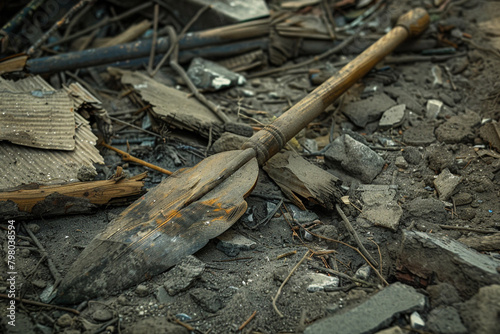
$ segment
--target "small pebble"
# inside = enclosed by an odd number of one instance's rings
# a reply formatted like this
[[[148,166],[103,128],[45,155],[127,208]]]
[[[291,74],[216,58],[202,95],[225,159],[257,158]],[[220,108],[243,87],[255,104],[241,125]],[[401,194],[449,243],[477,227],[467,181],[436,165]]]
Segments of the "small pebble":
[[[106,321],[111,320],[113,316],[111,312],[109,310],[105,309],[99,309],[95,311],[92,316],[94,320],[103,322]]]
[[[65,314],[58,318],[57,323],[60,327],[67,327],[71,326],[73,321],[71,316],[69,314]]]
[[[149,290],[146,285],[141,284],[137,286],[135,292],[139,297],[145,297],[149,294]]]

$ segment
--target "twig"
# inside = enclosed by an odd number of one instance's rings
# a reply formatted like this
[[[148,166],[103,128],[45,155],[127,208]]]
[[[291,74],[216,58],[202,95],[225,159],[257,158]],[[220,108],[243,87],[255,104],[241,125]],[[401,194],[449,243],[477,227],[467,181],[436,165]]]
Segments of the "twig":
[[[84,7],[79,13],[77,13],[68,25],[64,34],[63,37],[68,37],[71,32],[73,28],[88,11],[92,8],[91,5]]]
[[[110,116],[109,117],[110,119],[114,121],[128,126],[138,130],[149,134],[159,138],[162,139],[164,139],[165,138],[158,134],[142,128],[128,122],[123,121],[117,118]]]
[[[178,42],[176,33],[173,27],[171,26],[167,26],[167,32],[169,36],[169,39],[170,45],[168,50],[159,62],[156,67],[149,76],[154,77],[159,70],[164,64],[176,47],[176,46]]]
[[[101,145],[118,153],[121,155],[123,160],[133,162],[144,166],[160,172],[169,175],[174,174],[170,171],[140,159],[134,157],[129,154],[128,153],[114,147],[102,141]]]
[[[279,297],[281,293],[281,291],[284,286],[293,274],[307,257],[309,255],[310,251],[308,249],[300,261],[296,264],[282,283],[279,288],[275,296],[272,300],[272,303],[273,307],[280,317],[283,318],[283,314],[279,311],[276,305],[276,302]]]
[[[173,318],[176,323],[184,327],[190,331],[194,331],[195,329],[190,325],[186,323],[185,323],[178,319],[174,317],[175,318]]]
[[[86,4],[92,5],[96,0],[82,0],[75,5],[58,21],[47,31],[25,52],[29,55],[32,55],[48,38],[72,16],[79,9]]]
[[[359,249],[344,242],[330,238],[315,233],[310,231],[310,230],[305,227],[297,222],[295,222],[296,224],[309,233],[314,236],[325,240],[333,242],[338,243],[350,248],[358,253],[374,271],[376,274],[380,279],[386,286],[389,285],[389,284],[376,268],[373,265],[363,254]]]
[[[159,10],[159,5],[155,3],[154,10],[154,15],[153,32],[150,56],[147,70],[151,77],[153,77],[152,72],[153,74],[153,66],[155,54],[156,45],[157,41],[158,30]]]
[[[352,277],[339,271],[332,269],[320,266],[313,264],[309,264],[310,267],[314,269],[318,270],[338,276],[349,280],[355,282],[366,285],[372,287],[377,287],[377,285],[354,277]]]
[[[380,248],[380,247],[376,242],[371,239],[370,240],[371,242],[375,244],[378,250],[379,256],[379,270],[382,274],[383,270],[382,265],[383,264],[382,255]]]
[[[55,287],[59,284],[62,279],[61,275],[60,275],[51,259],[43,246],[34,234],[26,225],[23,221],[21,224],[32,240],[39,249],[40,250],[40,254],[47,259],[47,262],[49,269],[55,280],[54,287]]]
[[[352,226],[349,221],[345,214],[338,204],[336,204],[336,209],[339,214],[341,217],[345,227],[353,237],[358,245],[360,249],[363,253],[370,261],[370,262],[376,266],[378,265],[378,264],[371,255],[366,249],[360,239],[357,233]]]
[[[500,58],[500,52],[496,50],[497,49],[491,47],[487,47],[477,44],[475,41],[464,38],[461,40],[471,45],[475,48],[486,52],[489,52],[495,55]]]
[[[277,256],[276,257],[277,260],[282,258],[285,257],[293,255],[294,255],[298,252],[295,250],[294,251],[286,252],[288,253],[281,254]]]
[[[76,310],[71,308],[61,307],[56,305],[48,304],[31,300],[25,299],[20,298],[16,297],[15,300],[19,302],[31,305],[45,307],[56,309],[72,313],[78,315],[80,314],[80,312]],[[11,300],[12,298],[5,294],[0,294],[0,298]]]
[[[251,320],[256,316],[257,312],[256,309],[252,314],[238,329],[240,331],[244,329],[244,327],[246,327]]]
[[[111,320],[103,324],[97,329],[90,333],[94,334],[98,334],[105,330],[107,327],[112,325],[120,321],[118,317],[116,318]],[[119,328],[119,325],[118,326]]]

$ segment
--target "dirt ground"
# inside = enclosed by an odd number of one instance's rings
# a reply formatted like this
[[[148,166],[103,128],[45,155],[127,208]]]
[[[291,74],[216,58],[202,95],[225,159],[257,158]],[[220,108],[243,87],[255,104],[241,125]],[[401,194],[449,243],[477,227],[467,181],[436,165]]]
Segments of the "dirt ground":
[[[371,182],[364,182],[335,167],[324,154],[304,154],[308,160],[342,179],[343,190],[352,205],[342,204],[342,208],[370,254],[381,262],[381,274],[389,285],[399,281],[411,285],[428,298],[428,304],[418,312],[427,326],[412,327],[410,312],[397,314],[370,333],[397,326],[405,333],[453,333],[429,325],[437,299],[429,287],[441,284],[439,272],[429,276],[425,282],[412,280],[399,264],[404,231],[418,231],[455,240],[494,235],[500,232],[500,152],[481,137],[480,129],[487,123],[500,120],[500,50],[491,48],[500,35],[488,33],[483,23],[495,17],[500,14],[500,1],[452,1],[445,11],[432,14],[431,26],[421,39],[434,39],[439,35],[458,44],[456,53],[442,61],[387,62],[361,80],[319,118],[298,140],[310,139],[322,144],[332,128],[333,139],[347,133],[353,137],[360,136],[385,161],[381,171]],[[0,299],[0,315],[4,333],[283,333],[301,333],[308,327],[330,316],[346,313],[374,296],[385,285],[373,271],[364,279],[372,285],[354,284],[345,278],[340,278],[340,286],[310,293],[311,275],[321,271],[314,267],[327,265],[350,276],[363,277],[360,268],[366,270],[366,261],[351,247],[317,236],[322,236],[358,247],[337,212],[307,202],[307,212],[293,214],[296,221],[310,228],[311,234],[284,217],[285,207],[291,211],[293,207],[273,181],[261,170],[257,187],[247,199],[249,210],[231,229],[253,245],[232,253],[222,248],[220,239],[214,239],[190,258],[183,272],[175,272],[176,267],[115,295],[104,295],[78,305],[58,305],[78,309],[79,315],[67,311],[27,304],[18,304],[15,328],[7,324],[7,299]],[[62,216],[28,220],[25,225],[35,234],[59,274],[64,277],[82,251],[125,207],[101,208],[91,215]],[[239,106],[253,106],[278,117],[291,103],[296,103],[315,87],[306,71],[296,71],[246,80],[245,85],[207,94],[209,100],[229,106],[235,116]],[[39,301],[43,292],[54,283],[54,278],[37,245],[27,238],[17,240],[17,289],[25,299]],[[355,125],[347,110],[349,104],[370,98],[370,87],[376,86],[397,104],[406,104],[406,119],[400,124],[384,130],[378,127],[379,118],[369,121],[363,126]],[[366,205],[367,184],[391,195],[401,211],[396,224],[389,228],[373,222],[367,212],[379,214],[380,202],[373,207]],[[186,165],[176,166],[166,153],[167,141],[148,148],[131,145],[131,154],[170,170],[190,166],[201,159],[180,149],[176,152],[186,160]],[[459,288],[457,300],[447,305],[458,312],[466,333],[495,333],[491,328],[500,328],[499,317],[484,320],[491,327],[481,327],[464,315],[474,313],[477,306],[467,301],[478,292],[463,294]],[[391,3],[380,15],[379,25],[358,38],[357,44],[370,43],[380,36],[393,17],[414,6],[429,5],[432,1],[403,1]],[[100,179],[120,165],[132,176],[148,170],[147,189],[156,185],[166,176],[131,163],[124,163],[114,152],[102,150],[107,167],[100,169]],[[438,192],[435,180],[449,172],[460,180],[446,199]],[[248,215],[258,216],[258,210],[266,211],[270,203],[274,206],[284,199],[284,204],[268,222],[254,227]],[[342,53],[309,66],[314,69],[333,70],[333,63],[356,56],[346,49]],[[285,279],[309,249],[319,252],[305,260],[284,284],[274,308],[273,300]],[[0,291],[8,291],[7,260],[0,262]],[[481,253],[500,264],[498,243]],[[433,116],[426,107],[432,99],[444,102],[440,112]],[[2,231],[2,258],[7,259],[7,231]],[[470,35],[471,39],[454,36],[453,28]],[[282,102],[262,103],[271,99],[271,91]],[[393,147],[383,147],[380,140],[392,140]],[[440,69],[441,82],[436,84],[435,67]],[[444,272],[455,265],[450,262],[441,264]],[[392,55],[396,58],[418,53],[405,52]],[[27,236],[20,227],[18,236]],[[481,286],[499,283],[497,279]],[[254,116],[265,123],[266,117]]]

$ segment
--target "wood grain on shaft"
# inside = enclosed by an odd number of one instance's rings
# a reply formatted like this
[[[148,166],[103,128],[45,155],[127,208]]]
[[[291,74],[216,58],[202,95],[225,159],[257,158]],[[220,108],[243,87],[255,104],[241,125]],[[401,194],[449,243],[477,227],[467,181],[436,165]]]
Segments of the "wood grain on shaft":
[[[418,9],[410,12],[403,16],[404,20],[400,21],[397,26],[344,67],[340,71],[314,90],[271,124],[258,132],[244,144],[243,148],[251,147],[255,149],[260,166],[280,150],[292,138],[323,111],[337,98],[373,68],[380,61],[413,33],[422,32],[428,24],[428,16],[425,10]]]

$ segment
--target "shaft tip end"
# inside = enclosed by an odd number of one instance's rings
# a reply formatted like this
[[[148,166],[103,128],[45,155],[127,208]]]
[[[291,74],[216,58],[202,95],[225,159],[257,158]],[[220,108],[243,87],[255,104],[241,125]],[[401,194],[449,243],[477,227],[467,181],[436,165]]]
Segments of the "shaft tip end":
[[[397,26],[402,26],[406,28],[409,33],[409,37],[416,37],[425,31],[429,25],[430,19],[429,15],[425,9],[419,7],[412,10],[403,15],[399,18],[397,22]]]

